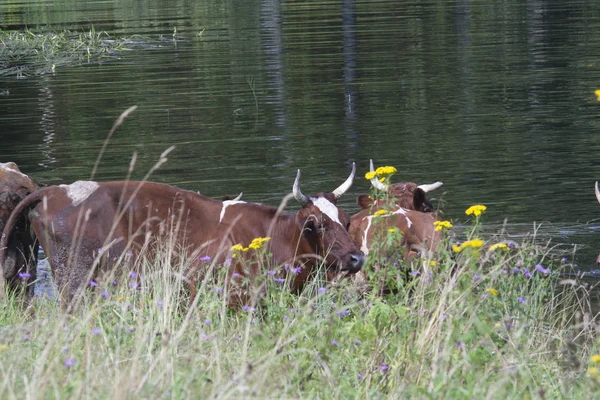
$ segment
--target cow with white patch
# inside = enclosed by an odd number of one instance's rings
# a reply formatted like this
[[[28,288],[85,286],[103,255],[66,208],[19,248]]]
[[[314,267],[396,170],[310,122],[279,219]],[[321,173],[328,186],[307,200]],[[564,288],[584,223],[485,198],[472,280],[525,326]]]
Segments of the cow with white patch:
[[[236,200],[220,201],[168,185],[151,182],[100,182],[81,181],[70,184],[43,188],[25,198],[15,209],[4,230],[0,248],[4,246],[17,220],[27,213],[40,243],[46,253],[64,305],[70,304],[80,290],[91,280],[100,279],[100,272],[108,272],[124,254],[154,256],[157,243],[171,242],[174,255],[192,259],[187,275],[192,298],[195,294],[196,282],[202,275],[204,265],[197,261],[204,256],[209,256],[218,263],[224,262],[232,245],[248,246],[254,238],[271,236],[268,243],[272,266],[288,264],[302,269],[292,280],[292,289],[299,290],[321,261],[327,268],[356,273],[363,265],[363,254],[352,241],[347,231],[349,216],[335,206],[336,201],[352,184],[355,171],[354,165],[351,176],[332,193],[304,196],[299,187],[299,170],[293,189],[294,196],[303,207],[296,213],[281,212],[275,207]],[[245,271],[241,263],[232,263],[228,275],[235,287],[239,279],[252,278],[261,271]],[[229,300],[230,305],[243,304],[247,299],[240,291],[230,290],[238,296]],[[5,254],[0,252],[0,266],[5,264]],[[101,263],[96,259],[102,253]]]
[[[25,216],[21,216],[15,220],[15,227],[3,248],[6,255],[0,275],[0,297],[4,294],[3,282],[7,283],[9,291],[13,292],[22,286],[28,299],[34,295],[34,282],[36,278],[38,244],[31,230],[30,222]],[[12,162],[0,163],[0,231],[4,228],[12,212],[20,201],[28,195],[38,189],[38,185],[28,176],[22,173],[16,164]]]
[[[427,193],[442,186],[442,182],[437,182],[433,184],[419,185],[412,182],[405,182],[388,185],[381,182],[376,178],[372,178],[371,183],[375,189],[385,193],[385,200],[374,199],[369,195],[365,194],[357,196],[357,203],[363,210],[351,217],[350,234],[354,241],[364,253],[368,254],[374,235],[385,234],[389,229],[394,228],[401,232],[403,236],[402,240],[409,255],[411,251],[420,252],[427,250],[433,250],[441,239],[440,233],[434,230],[434,222],[439,220],[437,213],[433,212],[433,206],[427,197]],[[378,210],[387,210],[390,212],[379,216],[373,216]],[[370,171],[375,172],[373,161],[370,159]]]

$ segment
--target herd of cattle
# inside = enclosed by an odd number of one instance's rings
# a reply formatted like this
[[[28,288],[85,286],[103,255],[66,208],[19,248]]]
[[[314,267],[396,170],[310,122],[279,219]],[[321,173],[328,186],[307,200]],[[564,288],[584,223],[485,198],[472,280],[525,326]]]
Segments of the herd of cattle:
[[[336,206],[336,201],[352,186],[356,169],[353,163],[351,175],[333,192],[304,195],[300,188],[300,170],[293,185],[293,196],[302,207],[295,213],[285,212],[280,208],[239,200],[218,200],[162,183],[125,181],[106,182],[78,181],[69,185],[48,186],[41,188],[12,162],[0,163],[0,229],[3,235],[0,242],[1,294],[5,293],[4,284],[9,292],[23,289],[28,298],[33,295],[39,245],[47,256],[63,305],[69,304],[90,282],[99,280],[116,265],[123,266],[127,259],[155,255],[160,244],[170,243],[174,261],[190,260],[186,272],[186,282],[193,300],[197,284],[210,264],[202,260],[210,259],[217,265],[227,265],[228,303],[232,306],[248,305],[250,293],[242,289],[242,282],[250,282],[262,273],[254,263],[243,262],[252,252],[243,253],[232,259],[232,246],[239,244],[246,248],[254,238],[271,237],[267,243],[271,266],[291,265],[296,273],[289,278],[292,291],[298,291],[320,264],[325,264],[330,278],[340,272],[364,275],[363,266],[374,238],[379,234],[393,228],[401,231],[406,254],[434,249],[440,241],[440,232],[435,231],[434,223],[438,218],[426,193],[440,187],[442,182],[419,186],[414,183],[383,184],[375,177],[371,182],[376,189],[387,194],[384,200],[374,200],[367,194],[357,196],[357,203],[363,210],[351,216]],[[388,210],[380,217],[375,217],[376,210]]]

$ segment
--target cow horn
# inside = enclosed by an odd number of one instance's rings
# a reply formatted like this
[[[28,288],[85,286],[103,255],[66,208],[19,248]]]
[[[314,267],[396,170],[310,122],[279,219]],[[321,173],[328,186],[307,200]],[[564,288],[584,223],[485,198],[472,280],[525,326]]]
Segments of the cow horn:
[[[600,204],[600,191],[598,187],[598,181],[596,181],[595,184],[595,194],[598,201]]]
[[[300,189],[300,186],[299,181],[301,173],[299,168],[297,174],[295,181],[293,185],[293,194],[295,198],[298,202],[304,206],[305,205],[309,202],[309,198],[303,194],[302,193]]]
[[[379,190],[385,191],[388,190],[388,186],[379,181],[376,177],[371,179],[371,183],[373,187]],[[370,161],[370,172],[375,172],[374,165],[372,159]]]
[[[348,189],[352,186],[356,171],[355,162],[353,162],[352,166],[352,170],[349,176],[344,183],[343,183],[337,188],[332,192],[336,199],[340,198],[344,193],[348,191]]]
[[[432,184],[425,184],[417,186],[426,193],[437,189],[443,185],[443,183],[439,181]]]
[[[242,199],[243,192],[239,192],[241,193],[236,197],[233,199],[231,200],[234,201],[240,201],[241,197]]]

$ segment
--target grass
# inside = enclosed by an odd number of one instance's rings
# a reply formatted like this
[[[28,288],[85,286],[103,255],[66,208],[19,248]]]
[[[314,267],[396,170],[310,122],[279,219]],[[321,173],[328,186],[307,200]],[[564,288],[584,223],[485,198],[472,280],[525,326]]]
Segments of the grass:
[[[20,31],[6,31],[0,30],[0,76],[14,76],[21,78],[31,75],[38,75],[55,72],[56,68],[64,66],[72,66],[86,63],[118,58],[131,42],[131,38],[115,38],[103,31],[96,32],[93,28],[87,32],[72,32],[67,30],[59,32],[36,33],[30,30]]]
[[[516,247],[487,251],[489,245],[465,247],[458,253],[444,250],[434,254],[432,259],[407,262],[381,250],[370,261],[372,291],[360,294],[349,279],[329,285],[317,273],[299,295],[288,293],[282,270],[264,271],[265,293],[261,301],[238,311],[226,308],[223,277],[203,281],[196,303],[190,307],[180,277],[186,265],[171,265],[167,259],[140,259],[114,279],[110,277],[87,291],[80,306],[71,316],[61,313],[56,302],[39,299],[25,313],[13,299],[0,305],[0,392],[3,398],[62,398],[66,397],[119,398],[454,398],[592,398],[600,389],[592,355],[600,352],[595,338],[596,326],[590,316],[587,291],[573,280],[559,283],[558,276],[568,265],[553,258],[531,237]],[[480,224],[478,216],[470,235],[476,237]],[[385,284],[390,294],[379,296],[381,284]]]

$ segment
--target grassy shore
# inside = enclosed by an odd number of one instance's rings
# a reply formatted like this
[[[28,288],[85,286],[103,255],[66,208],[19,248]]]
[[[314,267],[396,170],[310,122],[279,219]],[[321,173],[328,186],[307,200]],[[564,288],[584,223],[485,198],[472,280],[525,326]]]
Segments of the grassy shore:
[[[61,314],[57,302],[38,299],[26,313],[14,300],[0,304],[0,392],[3,398],[256,398],[501,398],[592,398],[600,392],[596,365],[600,366],[595,326],[590,317],[587,291],[575,281],[559,281],[558,276],[569,264],[553,258],[531,238],[518,245],[494,246],[501,238],[486,243],[477,242],[478,216],[466,242],[435,254],[431,259],[407,262],[381,255],[370,260],[372,290],[360,294],[349,279],[330,285],[317,273],[301,294],[290,294],[285,286],[295,271],[282,268],[264,272],[266,287],[262,300],[234,312],[225,306],[223,280],[204,281],[197,302],[190,308],[179,277],[186,265],[171,266],[167,260],[139,260],[113,281],[91,282],[81,306],[71,315]],[[378,296],[382,284],[391,294]],[[207,267],[220,268],[205,260]]]
[[[96,31],[92,29],[85,32],[76,32],[66,31],[38,33],[30,30],[20,31],[6,31],[0,30],[0,76],[7,75],[21,78],[31,75],[37,75],[49,73],[54,73],[56,69],[65,66],[73,66],[91,62],[96,62],[118,58],[131,42],[131,38],[116,38],[103,31]]]

